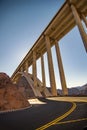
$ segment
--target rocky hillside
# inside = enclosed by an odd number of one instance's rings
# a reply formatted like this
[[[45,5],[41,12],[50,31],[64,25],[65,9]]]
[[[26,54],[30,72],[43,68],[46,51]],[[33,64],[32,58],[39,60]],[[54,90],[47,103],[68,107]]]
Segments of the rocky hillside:
[[[1,111],[5,110],[18,109],[28,107],[30,104],[29,103],[18,88],[16,84],[15,86],[11,81],[10,77],[6,74],[4,73],[0,73],[0,109]]]
[[[87,84],[85,84],[85,85],[71,88],[68,88],[68,91],[69,95],[77,95],[80,96],[78,95],[87,96]],[[62,94],[62,90],[58,89],[58,92],[61,96]]]

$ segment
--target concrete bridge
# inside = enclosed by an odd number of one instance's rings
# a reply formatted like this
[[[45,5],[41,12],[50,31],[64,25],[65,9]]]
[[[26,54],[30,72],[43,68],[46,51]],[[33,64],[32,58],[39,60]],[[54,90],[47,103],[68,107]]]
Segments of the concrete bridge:
[[[83,44],[86,51],[87,53],[87,35],[82,24],[82,20],[85,24],[87,28],[87,18],[86,20],[87,14],[87,0],[66,0],[62,7],[60,9],[40,36],[29,51],[17,68],[13,74],[11,78],[12,78],[13,82],[17,82],[17,80],[21,77],[19,76],[24,76],[30,85],[36,97],[37,96],[42,96],[42,92],[45,96],[57,96],[56,86],[55,79],[55,75],[54,71],[53,62],[51,51],[51,47],[55,45],[55,49],[57,57],[58,64],[60,77],[61,81],[61,84],[63,92],[64,95],[68,95],[68,93],[65,76],[62,62],[61,53],[60,55],[59,41],[62,38],[72,29],[77,25],[82,39],[83,40]],[[44,59],[43,57],[46,52],[47,52],[48,64],[49,73],[50,81],[51,93],[47,90],[46,85],[45,72],[44,63]],[[42,78],[42,83],[37,77],[37,69],[36,62],[40,57],[41,59]],[[31,65],[32,67],[32,74],[29,74],[28,69]]]

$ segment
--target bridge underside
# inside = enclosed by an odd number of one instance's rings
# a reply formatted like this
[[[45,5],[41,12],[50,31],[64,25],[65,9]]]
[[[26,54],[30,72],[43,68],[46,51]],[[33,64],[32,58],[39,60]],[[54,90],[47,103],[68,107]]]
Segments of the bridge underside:
[[[45,62],[43,57],[46,52],[47,54],[48,65],[49,73],[50,85],[51,89],[51,93],[53,96],[57,96],[56,86],[54,69],[52,56],[51,49],[52,46],[55,46],[55,48],[58,64],[60,79],[63,92],[64,95],[68,95],[68,91],[67,87],[66,80],[63,67],[61,54],[59,46],[59,40],[65,36],[73,27],[77,26],[81,36],[85,50],[87,51],[87,35],[83,25],[82,22],[84,22],[86,28],[87,26],[87,0],[66,0],[62,7],[60,9],[52,20],[46,28],[42,33],[33,46],[24,58],[15,71],[11,77],[14,82],[15,76],[16,78],[17,73],[21,72],[25,72],[27,73],[22,73],[29,83],[35,95],[35,96],[39,96],[43,95],[40,93],[44,92],[45,96],[49,96],[51,94],[48,94],[46,87],[45,71],[44,66],[44,62]],[[42,83],[38,80],[37,75],[37,70],[36,61],[40,58],[41,60],[42,78]],[[28,74],[28,69],[31,65],[32,67],[32,75]]]

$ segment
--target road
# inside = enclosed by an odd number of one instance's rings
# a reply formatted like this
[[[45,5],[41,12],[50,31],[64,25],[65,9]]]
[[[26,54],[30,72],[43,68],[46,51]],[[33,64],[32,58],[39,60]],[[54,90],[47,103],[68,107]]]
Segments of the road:
[[[42,99],[38,99],[44,103],[45,104],[35,104],[31,107],[25,110],[11,112],[5,113],[0,114],[0,130],[45,130],[43,129],[50,130],[83,130],[84,127],[87,126],[87,102],[71,103],[72,102],[57,101],[41,98]]]

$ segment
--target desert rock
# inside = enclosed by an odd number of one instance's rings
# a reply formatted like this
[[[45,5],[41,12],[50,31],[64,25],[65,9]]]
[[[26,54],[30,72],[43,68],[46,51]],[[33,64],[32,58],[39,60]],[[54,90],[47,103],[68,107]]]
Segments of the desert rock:
[[[29,103],[18,88],[17,89],[17,85],[14,85],[11,81],[10,77],[4,73],[0,73],[0,109],[1,111],[6,110],[18,109],[28,107],[30,104]]]

